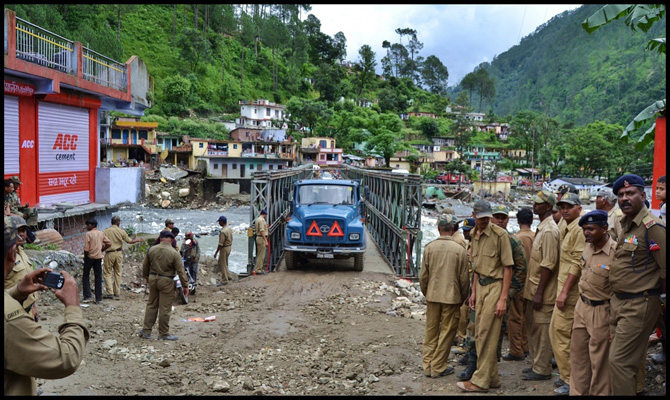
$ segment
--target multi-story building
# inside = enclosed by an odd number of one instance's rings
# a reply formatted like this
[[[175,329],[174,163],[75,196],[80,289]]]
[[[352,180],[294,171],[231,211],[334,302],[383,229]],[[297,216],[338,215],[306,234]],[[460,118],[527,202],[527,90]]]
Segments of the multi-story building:
[[[150,163],[156,159],[157,143],[157,134],[156,129],[158,126],[158,122],[142,122],[137,118],[118,118],[110,124],[109,129],[101,130],[101,161],[105,162],[118,163],[125,161],[135,160],[137,162]]]
[[[247,126],[268,128],[275,127],[281,127],[286,128],[283,124],[280,126],[278,121],[282,121],[285,117],[285,110],[286,106],[274,103],[264,99],[260,99],[255,101],[250,101],[244,100],[238,101],[241,107],[240,112],[240,116],[235,122],[240,126]]]
[[[321,166],[325,165],[329,166],[334,165],[341,165],[343,161],[342,155],[344,150],[335,146],[336,141],[334,138],[324,137],[309,137],[304,139],[303,137],[300,148],[300,163],[314,163]]]

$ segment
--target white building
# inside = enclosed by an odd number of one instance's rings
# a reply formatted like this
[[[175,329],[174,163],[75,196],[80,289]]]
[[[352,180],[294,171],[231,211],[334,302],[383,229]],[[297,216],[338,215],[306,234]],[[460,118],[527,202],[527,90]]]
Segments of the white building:
[[[248,126],[268,128],[274,127],[277,128],[288,128],[285,126],[277,126],[281,123],[272,121],[282,121],[286,115],[285,110],[286,106],[270,102],[264,99],[260,99],[255,101],[248,101],[244,100],[238,101],[241,107],[240,116],[235,122],[240,126]]]

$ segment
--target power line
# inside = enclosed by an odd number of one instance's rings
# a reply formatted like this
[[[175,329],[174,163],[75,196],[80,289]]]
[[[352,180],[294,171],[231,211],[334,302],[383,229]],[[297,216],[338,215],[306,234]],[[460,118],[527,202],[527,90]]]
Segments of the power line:
[[[523,24],[524,22],[527,9],[528,6],[526,5],[524,9],[524,14],[522,18],[522,22],[521,24],[519,33],[517,42],[518,42],[519,44],[521,35]]]

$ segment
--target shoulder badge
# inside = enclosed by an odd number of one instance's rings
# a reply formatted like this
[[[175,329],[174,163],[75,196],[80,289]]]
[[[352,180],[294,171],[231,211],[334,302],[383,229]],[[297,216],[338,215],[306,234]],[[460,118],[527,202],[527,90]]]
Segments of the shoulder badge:
[[[643,223],[647,229],[651,228],[652,226],[656,224],[656,220],[655,222],[654,219],[649,216],[645,216],[642,220]]]
[[[655,242],[653,241],[655,240],[650,240],[649,245],[649,251],[656,251],[660,250],[660,246]]]

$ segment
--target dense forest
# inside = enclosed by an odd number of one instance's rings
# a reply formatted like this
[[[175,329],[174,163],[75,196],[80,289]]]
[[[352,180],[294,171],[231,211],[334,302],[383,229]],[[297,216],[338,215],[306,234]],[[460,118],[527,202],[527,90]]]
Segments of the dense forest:
[[[227,132],[217,121],[233,119],[239,112],[239,100],[267,99],[286,105],[290,115],[289,128],[301,127],[293,136],[335,136],[339,146],[351,152],[355,143],[366,142],[366,150],[390,158],[396,151],[407,150],[409,159],[420,160],[421,154],[410,144],[429,144],[431,136],[457,135],[457,151],[473,144],[520,148],[536,151],[535,165],[547,173],[580,176],[613,176],[624,165],[630,171],[646,174],[652,156],[651,145],[637,153],[617,141],[624,126],[652,101],[665,98],[665,55],[644,50],[648,39],[665,36],[665,16],[648,32],[634,32],[618,21],[588,35],[580,24],[601,7],[589,4],[557,16],[489,63],[482,64],[455,86],[448,89],[448,61],[422,52],[421,30],[394,26],[396,35],[381,43],[386,53],[377,55],[368,44],[358,49],[347,49],[345,36],[340,32],[331,37],[321,32],[320,21],[310,13],[310,4],[33,4],[4,6],[17,12],[17,16],[122,62],[135,54],[144,60],[155,82],[154,105],[143,119],[157,121],[161,130],[203,137],[226,138]],[[494,135],[468,132],[469,122],[456,115],[439,119],[409,117],[405,122],[398,115],[414,111],[431,112],[443,118],[447,105],[459,105],[474,111],[486,112],[488,121],[508,122],[514,134],[509,142],[499,144]],[[507,160],[501,168],[519,166],[529,160]],[[419,172],[429,176],[437,172],[424,167]],[[462,164],[455,163],[447,168],[466,169]]]

